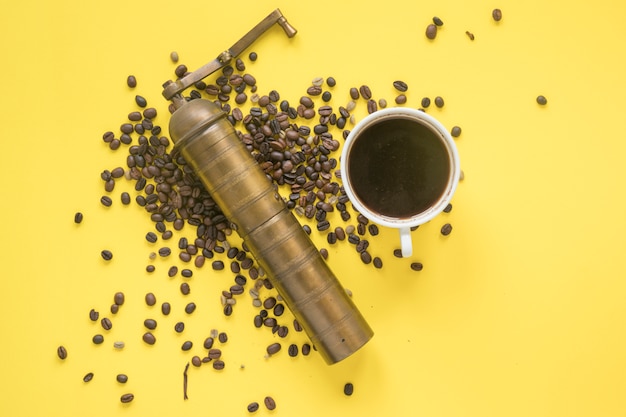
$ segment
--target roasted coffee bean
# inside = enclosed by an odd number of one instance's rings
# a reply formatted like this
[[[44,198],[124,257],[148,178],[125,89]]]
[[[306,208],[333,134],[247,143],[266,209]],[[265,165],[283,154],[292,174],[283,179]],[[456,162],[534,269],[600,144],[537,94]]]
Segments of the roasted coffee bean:
[[[187,73],[188,69],[186,65],[182,64],[176,67],[174,71],[175,75],[179,78],[181,78]]]
[[[229,340],[228,339],[227,333],[223,332],[220,332],[218,335],[218,339],[220,342],[221,343],[225,343]]]
[[[496,8],[497,9],[493,9],[492,14],[493,19],[497,22],[499,22],[502,18],[502,12],[500,9]]]
[[[452,137],[459,137],[461,134],[461,128],[458,126],[454,126],[451,130],[450,134],[451,134]]]
[[[152,319],[148,319],[144,320],[144,325],[147,329],[152,330],[156,329],[157,325],[157,324],[156,320]]]
[[[334,245],[337,241],[337,237],[335,233],[336,232],[329,232],[327,236],[327,242],[332,245],[333,243]]]
[[[220,260],[217,260],[212,262],[212,268],[215,270],[223,270],[224,268],[224,262]]]
[[[406,95],[402,94],[401,94],[397,96],[396,96],[395,100],[396,104],[404,104],[407,102],[407,98]]]
[[[168,270],[168,277],[171,277],[169,278],[176,276],[176,275],[178,272],[178,267],[176,266],[171,266]]]
[[[148,232],[145,237],[147,241],[151,243],[155,243],[158,239],[157,235],[153,232]]]
[[[187,351],[189,350],[193,347],[193,343],[190,341],[186,341],[182,344],[181,348],[183,351]]]
[[[131,121],[139,121],[142,119],[142,115],[141,112],[137,111],[135,111],[128,114],[128,119]]]
[[[362,85],[359,89],[359,92],[361,96],[362,97],[366,100],[367,100],[371,99],[372,95],[370,88],[366,85]]]
[[[104,330],[110,330],[112,327],[112,323],[110,319],[108,318],[104,318],[102,319],[101,320],[101,325]]]
[[[125,384],[128,380],[128,376],[125,374],[118,374],[116,377],[116,381],[123,384],[124,382]]]
[[[344,387],[343,391],[346,396],[350,396],[352,395],[354,391],[354,387],[352,383],[349,382],[345,384]]]
[[[249,60],[253,62],[257,60],[258,56],[259,55],[255,52],[250,52],[248,56]]]
[[[217,370],[223,370],[225,366],[225,362],[219,359],[218,360],[214,360],[212,363],[213,368]]]
[[[293,321],[293,325],[294,329],[296,332],[300,332],[304,330],[303,329],[301,325],[297,319],[294,319]]]
[[[67,357],[67,351],[65,347],[63,346],[59,346],[57,349],[57,353],[58,357],[62,360],[65,360]]]
[[[214,339],[212,337],[207,337],[203,343],[203,347],[208,350],[212,348],[214,343]]]
[[[547,100],[545,96],[541,95],[538,95],[536,99],[537,103],[541,105],[545,105],[547,104]]]
[[[364,264],[368,264],[372,262],[372,258],[368,251],[364,251],[360,253],[360,257],[361,259]]]
[[[273,355],[277,353],[281,350],[281,344],[276,342],[269,345],[266,349],[268,355]]]
[[[110,308],[110,312],[113,314],[117,314],[117,313],[119,310],[119,305],[115,304],[112,304]]]
[[[119,306],[120,306],[124,304],[125,298],[124,293],[120,292],[116,292],[114,296],[114,303]]]
[[[112,204],[112,199],[108,196],[102,196],[100,200],[102,205],[106,207],[110,207]]]
[[[98,313],[95,309],[91,309],[89,313],[89,316],[90,320],[95,322],[96,321],[99,319],[99,311]]]
[[[449,235],[451,233],[452,229],[452,228],[451,224],[447,223],[443,225],[441,229],[441,234],[445,236]]]
[[[186,268],[181,270],[181,275],[186,278],[189,278],[193,276],[193,274],[192,270]]]
[[[255,327],[258,328],[262,327],[263,323],[263,318],[259,315],[255,315],[253,322]]]
[[[324,91],[322,94],[322,100],[325,102],[329,102],[332,98],[332,94],[328,91]]]
[[[269,410],[274,410],[276,407],[276,403],[274,399],[270,396],[266,396],[264,399],[264,403],[265,407]]]
[[[324,260],[327,260],[329,254],[327,249],[325,248],[321,248],[319,252],[320,252],[320,254]]]
[[[259,408],[259,406],[258,402],[252,402],[248,404],[247,408],[248,412],[252,413],[256,412]]]
[[[393,85],[396,90],[400,92],[405,92],[408,90],[408,86],[406,82],[398,80],[393,82]]]
[[[421,271],[423,268],[423,264],[419,262],[412,262],[410,266],[412,270],[417,271]]]
[[[83,214],[80,212],[76,212],[74,218],[74,222],[78,224],[80,224],[82,222],[83,218]]]
[[[437,26],[441,26],[443,25],[443,21],[438,17],[436,17],[436,16],[432,18],[433,23]]]
[[[330,222],[327,220],[323,220],[317,223],[317,230],[320,231],[324,231],[330,228]]]
[[[288,355],[291,357],[295,357],[298,355],[299,351],[299,349],[297,345],[295,344],[290,344],[288,348]]]
[[[83,381],[86,383],[92,380],[94,376],[93,372],[89,372],[83,377]]]
[[[142,338],[142,339],[144,342],[150,345],[154,345],[156,341],[156,339],[154,335],[150,332],[145,332]]]
[[[474,34],[468,31],[465,32],[469,39],[473,41],[475,38]]]
[[[368,232],[373,236],[375,236],[379,234],[379,229],[377,225],[375,224],[369,224],[368,227]]]
[[[383,264],[382,259],[379,257],[374,257],[373,260],[373,265],[378,269],[382,268]]]
[[[429,24],[426,29],[426,31],[425,33],[427,38],[431,40],[433,40],[436,38],[437,32],[437,26],[434,24]]]
[[[421,106],[424,108],[428,108],[430,106],[431,102],[430,98],[426,97],[423,97],[421,101]]]
[[[137,85],[137,81],[135,76],[131,75],[130,74],[127,78],[127,83],[128,87],[133,88],[135,88]]]
[[[441,108],[444,106],[444,99],[442,97],[438,96],[436,98],[435,96],[434,102],[436,106],[436,107]]]
[[[218,348],[209,348],[208,353],[208,357],[212,359],[218,359],[220,358],[222,353],[220,349]]]
[[[188,303],[185,307],[185,311],[187,314],[191,314],[195,311],[196,307],[196,304],[192,302],[190,303]]]
[[[289,331],[288,327],[284,326],[277,326],[276,328],[276,332],[279,337],[284,338],[288,335]],[[274,329],[273,330],[274,332]]]
[[[349,90],[350,97],[354,100],[357,100],[360,96],[359,90],[357,88],[353,87]]]
[[[128,394],[124,394],[120,397],[120,401],[123,403],[129,403],[133,401],[134,397],[134,395],[130,393],[126,393]]]
[[[130,204],[131,200],[130,194],[126,192],[122,192],[121,195],[121,200],[122,204],[126,205]]]
[[[400,249],[394,249],[393,253],[395,257],[400,258],[404,257],[402,255],[402,250]]]
[[[367,103],[367,108],[368,114],[371,114],[377,111],[379,109],[375,100],[370,99]]]
[[[170,303],[166,302],[163,302],[161,308],[162,314],[167,316],[168,315],[169,315],[171,311],[171,307]]]
[[[306,343],[304,343],[301,349],[302,355],[307,356],[308,356],[311,350],[311,348],[310,344]]]
[[[271,296],[270,296],[263,301],[263,307],[268,310],[273,308],[276,305],[277,301],[275,297]]]
[[[177,322],[174,327],[174,329],[176,333],[180,333],[184,331],[185,326],[184,322]]]
[[[443,210],[444,213],[448,213],[451,212],[452,208],[452,204],[450,203],[448,203],[446,207]]]
[[[195,367],[199,367],[202,365],[202,361],[200,357],[196,355],[197,356],[193,356],[191,360],[191,364]]]
[[[146,271],[149,273],[151,273],[155,271],[156,267],[153,265],[147,265],[146,267]]]
[[[152,293],[147,293],[145,296],[145,301],[148,306],[154,306],[156,303],[156,296]]]

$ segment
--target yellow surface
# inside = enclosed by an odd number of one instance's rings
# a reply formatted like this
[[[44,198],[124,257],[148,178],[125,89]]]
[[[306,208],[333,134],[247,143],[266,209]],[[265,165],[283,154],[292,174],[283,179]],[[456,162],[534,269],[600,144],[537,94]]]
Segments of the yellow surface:
[[[338,1],[212,2],[27,0],[2,4],[0,15],[2,101],[0,107],[2,206],[0,304],[0,416],[247,415],[246,404],[273,395],[279,407],[271,413],[262,406],[257,415],[312,416],[414,415],[425,416],[626,416],[626,266],[626,215],[623,121],[626,110],[624,2],[612,1],[411,1],[389,2]],[[143,236],[154,227],[142,208],[119,204],[120,191],[134,192],[130,183],[121,180],[113,193],[114,206],[105,210],[98,201],[103,192],[100,171],[125,164],[125,151],[112,152],[100,141],[103,131],[116,130],[134,108],[133,95],[142,94],[161,111],[157,120],[165,129],[168,119],[160,85],[174,75],[169,53],[175,49],[191,70],[200,66],[229,46],[277,6],[300,32],[290,41],[276,27],[251,47],[260,57],[249,69],[257,78],[260,92],[278,89],[284,97],[295,103],[316,76],[335,76],[333,107],[347,103],[349,87],[369,84],[376,98],[394,99],[393,81],[400,78],[409,84],[408,105],[418,107],[422,96],[444,96],[445,108],[428,110],[446,126],[460,125],[464,132],[457,140],[465,176],[453,200],[454,210],[414,232],[415,255],[411,260],[393,258],[392,250],[398,246],[396,231],[384,229],[369,248],[386,263],[381,271],[362,264],[349,243],[329,247],[322,234],[313,233],[317,244],[330,250],[329,262],[376,332],[373,340],[354,356],[330,368],[317,356],[290,358],[285,350],[266,361],[264,348],[277,338],[266,329],[254,329],[249,295],[242,295],[231,318],[223,317],[218,294],[232,284],[232,274],[203,268],[190,280],[192,294],[186,298],[177,290],[182,278],[167,279],[166,270],[175,260],[155,259],[156,273],[146,274],[149,253],[163,244],[149,245]],[[220,373],[209,367],[189,369],[189,401],[182,398],[183,366],[193,354],[202,354],[201,343],[212,328],[227,331],[230,337],[223,349],[227,367]],[[106,316],[115,292],[122,290],[127,298],[102,346],[92,346],[91,337],[101,329],[86,318],[91,307]],[[145,292],[172,303],[175,312],[167,319],[143,304]],[[157,344],[151,348],[140,342],[145,317],[158,319]],[[424,29],[435,14],[446,22],[435,41],[425,39]],[[182,306],[191,299],[199,305],[193,317],[184,317]],[[124,85],[128,73],[137,76],[140,85],[133,92]],[[441,237],[438,229],[448,220],[455,227],[450,237]],[[68,348],[69,358],[62,363],[54,353],[61,343]],[[125,391],[135,393],[135,401],[125,407],[118,400]],[[114,260],[107,264],[98,255],[104,247],[113,250]],[[504,17],[498,25],[490,18],[493,7],[501,7]],[[348,398],[341,393],[345,382],[354,382],[354,395]],[[171,329],[180,318],[188,324],[182,336]],[[118,371],[130,375],[126,387],[114,382]],[[304,343],[304,335],[291,332],[285,342]],[[186,338],[196,343],[189,354],[179,349]],[[188,226],[169,242],[174,249],[179,236],[194,234]],[[424,262],[423,272],[409,270],[410,261]],[[76,210],[86,214],[82,225],[72,223]],[[538,93],[549,98],[545,108],[534,103]],[[123,352],[112,349],[115,339],[127,342]],[[86,385],[81,378],[91,370],[96,376]],[[355,114],[365,115],[363,102]],[[474,32],[473,43],[464,33]]]

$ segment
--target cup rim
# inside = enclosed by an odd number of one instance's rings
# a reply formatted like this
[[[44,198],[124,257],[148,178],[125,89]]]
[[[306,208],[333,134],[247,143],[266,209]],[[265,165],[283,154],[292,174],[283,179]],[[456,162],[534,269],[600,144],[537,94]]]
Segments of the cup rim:
[[[395,228],[406,228],[421,225],[431,220],[444,210],[450,201],[457,187],[460,176],[460,160],[455,142],[445,127],[434,117],[422,111],[413,108],[403,107],[392,107],[379,110],[366,116],[354,126],[348,135],[342,147],[341,164],[342,182],[346,193],[353,207],[360,213],[370,220],[380,225]],[[349,168],[347,162],[348,154],[357,136],[365,129],[383,120],[394,118],[398,116],[424,123],[430,128],[438,133],[448,152],[452,174],[446,186],[445,190],[437,201],[427,209],[408,218],[403,219],[382,215],[368,209],[353,192],[350,182]]]

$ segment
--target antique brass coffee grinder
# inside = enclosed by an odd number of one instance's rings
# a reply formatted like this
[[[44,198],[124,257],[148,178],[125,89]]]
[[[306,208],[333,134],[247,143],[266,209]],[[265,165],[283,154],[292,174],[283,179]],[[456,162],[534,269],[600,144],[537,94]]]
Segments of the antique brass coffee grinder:
[[[257,38],[277,22],[290,38],[297,32],[287,21],[280,11],[276,9],[229,49],[223,52],[214,60],[176,81],[169,81],[164,84],[163,96],[172,101],[175,108],[169,124],[170,135],[176,149],[192,168],[231,223],[231,228],[238,233],[260,266],[266,271],[271,282],[308,335],[317,350],[328,364],[333,364],[349,356],[362,346],[373,336],[373,332],[298,221],[288,208],[272,183],[238,137],[237,133],[220,107],[211,101],[202,99],[185,100],[182,91],[224,66],[241,53]]]

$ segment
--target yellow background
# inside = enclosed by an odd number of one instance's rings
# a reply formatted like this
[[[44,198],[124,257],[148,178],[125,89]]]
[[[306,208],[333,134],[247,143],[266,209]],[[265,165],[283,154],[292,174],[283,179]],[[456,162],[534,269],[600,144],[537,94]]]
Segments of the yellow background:
[[[0,416],[247,415],[246,404],[273,395],[279,407],[271,413],[262,406],[257,415],[312,416],[414,415],[427,416],[626,416],[626,269],[624,259],[626,228],[624,106],[626,69],[624,3],[612,0],[561,2],[531,1],[263,1],[213,2],[25,0],[0,6],[1,96],[0,115],[2,203],[0,305]],[[156,273],[145,273],[149,253],[162,245],[148,245],[143,236],[154,227],[141,207],[120,205],[119,192],[134,192],[130,183],[121,180],[113,193],[114,206],[107,210],[98,203],[103,191],[100,171],[124,164],[126,151],[111,152],[101,140],[102,132],[116,130],[134,108],[134,94],[141,94],[160,111],[157,121],[166,129],[168,119],[160,85],[173,77],[172,50],[193,70],[223,51],[277,6],[300,32],[290,41],[275,27],[252,46],[260,59],[247,67],[257,78],[260,92],[278,89],[283,97],[295,103],[316,76],[335,76],[333,107],[347,103],[349,87],[369,84],[376,98],[394,99],[393,80],[408,82],[408,105],[418,107],[422,96],[444,96],[445,108],[428,110],[448,128],[458,124],[464,131],[457,141],[465,177],[453,200],[454,209],[414,232],[415,255],[410,260],[393,258],[398,233],[385,229],[372,243],[370,252],[386,262],[382,271],[362,264],[348,242],[330,247],[315,230],[315,243],[330,250],[329,263],[377,333],[359,353],[332,367],[316,356],[290,358],[285,350],[266,361],[265,348],[276,336],[251,324],[255,311],[245,293],[230,318],[222,317],[219,292],[232,284],[232,273],[203,267],[190,281],[192,294],[185,299],[177,290],[182,278],[168,279],[165,272],[173,260],[155,259]],[[227,331],[231,339],[223,348],[227,368],[220,373],[207,366],[189,369],[189,401],[182,400],[182,369],[212,328]],[[93,346],[91,336],[102,330],[86,318],[91,307],[106,316],[114,293],[122,290],[127,298],[102,346]],[[176,313],[167,318],[145,306],[142,296],[150,291],[173,304]],[[158,319],[157,344],[150,348],[140,341],[145,317]],[[433,43],[424,38],[424,28],[436,14],[446,23]],[[179,312],[192,298],[199,307],[189,319]],[[184,317],[187,334],[174,334],[172,324]],[[61,362],[54,353],[61,343],[69,350],[68,360]],[[127,75],[135,74],[140,84],[134,91],[124,85]],[[135,402],[124,407],[118,399],[125,392],[135,393]],[[498,25],[490,18],[493,7],[501,7],[504,17]],[[113,250],[114,260],[107,264],[99,256],[104,247]],[[284,344],[305,342],[304,335],[291,332]],[[438,229],[448,220],[455,229],[444,239]],[[130,375],[126,387],[114,382],[118,371]],[[425,269],[417,274],[408,268],[411,261],[422,261]],[[189,354],[179,349],[186,338],[196,343]],[[343,384],[354,382],[354,396],[343,396]],[[76,210],[86,214],[82,225],[72,223]],[[114,339],[127,342],[123,352],[112,349]],[[174,249],[179,236],[194,232],[189,226],[169,242]],[[537,94],[548,97],[547,107],[535,104]],[[81,378],[90,370],[96,375],[88,385]],[[362,103],[356,116],[366,114]],[[473,43],[464,33],[474,32]]]

